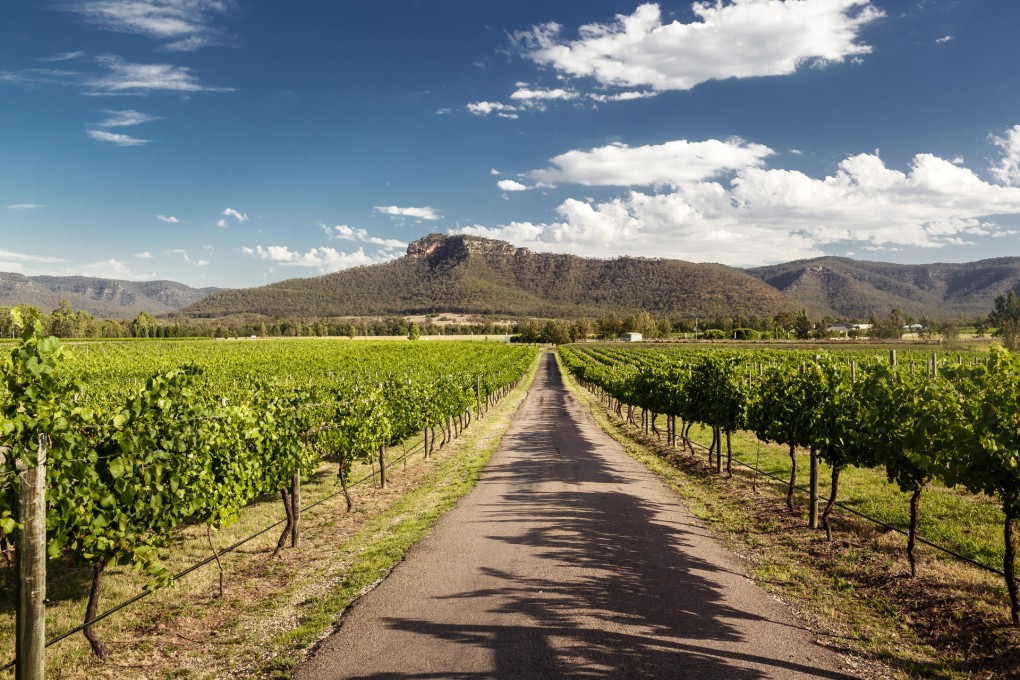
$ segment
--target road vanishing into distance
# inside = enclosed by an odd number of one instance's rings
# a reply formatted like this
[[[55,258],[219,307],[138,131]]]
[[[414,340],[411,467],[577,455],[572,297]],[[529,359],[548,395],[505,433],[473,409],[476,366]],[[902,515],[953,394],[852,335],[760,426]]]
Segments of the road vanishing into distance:
[[[554,356],[546,353],[531,390],[475,489],[438,522],[433,532],[412,549],[389,577],[348,611],[342,625],[294,675],[301,680],[340,678],[416,679],[421,678],[853,678],[840,656],[816,643],[816,637],[781,604],[745,577],[745,567],[680,503],[680,497],[600,430],[586,411],[564,387]]]

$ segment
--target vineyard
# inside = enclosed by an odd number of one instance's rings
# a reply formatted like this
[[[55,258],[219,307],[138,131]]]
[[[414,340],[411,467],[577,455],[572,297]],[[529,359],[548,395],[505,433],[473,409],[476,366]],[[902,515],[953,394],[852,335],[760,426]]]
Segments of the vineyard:
[[[21,340],[0,363],[3,384],[0,400],[0,542],[9,569],[26,535],[23,491],[33,483],[45,489],[45,550],[49,559],[89,566],[91,578],[83,631],[96,655],[103,657],[109,650],[90,624],[96,617],[105,574],[117,564],[144,574],[153,588],[172,585],[166,554],[181,529],[199,524],[209,532],[231,526],[246,506],[275,493],[288,517],[274,549],[278,553],[299,540],[301,488],[328,460],[350,511],[352,470],[368,467],[380,487],[386,486],[386,470],[412,437],[420,438],[424,457],[448,442],[517,384],[534,362],[535,349],[494,343],[351,343],[324,340],[218,343],[204,342],[96,344],[66,349],[28,321]],[[14,656],[13,636],[5,636],[1,650],[8,659]],[[46,478],[32,478],[41,469]]]
[[[718,350],[573,344],[560,350],[561,361],[575,378],[621,418],[659,438],[673,449],[707,454],[713,471],[731,473],[734,465],[742,463],[763,474],[787,474],[786,503],[792,510],[801,479],[808,477],[808,523],[832,536],[831,513],[836,504],[891,528],[903,528],[911,574],[918,572],[916,546],[919,540],[1001,574],[1005,581],[1013,624],[1020,624],[1020,604],[1015,575],[1015,523],[1020,507],[1020,358],[1001,349],[943,357],[927,352],[886,353],[862,351],[814,353],[776,350]],[[733,446],[734,437],[743,438],[749,432],[757,446]],[[778,446],[786,452],[785,466],[777,454]]]

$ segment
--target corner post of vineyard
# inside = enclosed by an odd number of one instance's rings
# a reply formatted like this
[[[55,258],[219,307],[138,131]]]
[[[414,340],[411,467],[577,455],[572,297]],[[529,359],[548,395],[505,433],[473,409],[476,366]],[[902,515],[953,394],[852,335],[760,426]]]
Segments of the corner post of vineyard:
[[[46,571],[46,471],[47,443],[45,434],[38,434],[37,459],[35,465],[26,465],[18,460],[18,517],[21,527],[18,532],[16,556],[17,566],[16,659],[16,680],[42,680],[44,676]]]

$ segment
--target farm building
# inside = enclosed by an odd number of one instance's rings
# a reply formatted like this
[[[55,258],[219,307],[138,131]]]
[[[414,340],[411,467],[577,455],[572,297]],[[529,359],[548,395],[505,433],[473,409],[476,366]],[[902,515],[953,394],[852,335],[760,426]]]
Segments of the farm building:
[[[620,335],[620,339],[627,342],[639,342],[643,340],[642,334],[637,332],[626,332]]]

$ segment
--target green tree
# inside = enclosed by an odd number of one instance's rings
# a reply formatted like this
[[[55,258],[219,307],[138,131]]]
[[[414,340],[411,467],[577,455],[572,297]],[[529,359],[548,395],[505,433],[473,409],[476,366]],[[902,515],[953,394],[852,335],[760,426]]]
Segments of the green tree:
[[[989,323],[998,328],[997,335],[1002,337],[1003,343],[1008,350],[1015,351],[1018,347],[1020,336],[1020,300],[1012,289],[1007,295],[1000,295],[995,299],[993,310],[988,316]]]
[[[793,330],[797,339],[803,340],[809,338],[814,326],[814,325],[809,316],[807,315],[806,310],[801,310],[796,316],[793,321]]]
[[[412,322],[409,326],[407,336],[409,340],[419,340],[421,336],[420,328],[417,322]]]

